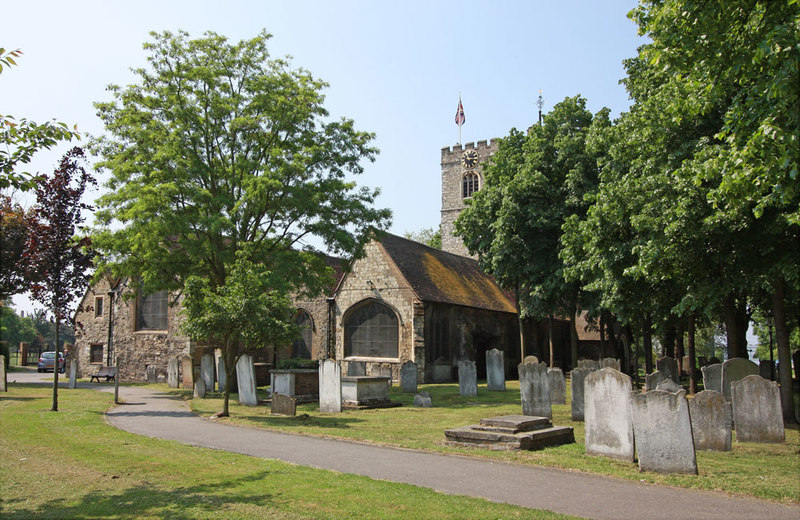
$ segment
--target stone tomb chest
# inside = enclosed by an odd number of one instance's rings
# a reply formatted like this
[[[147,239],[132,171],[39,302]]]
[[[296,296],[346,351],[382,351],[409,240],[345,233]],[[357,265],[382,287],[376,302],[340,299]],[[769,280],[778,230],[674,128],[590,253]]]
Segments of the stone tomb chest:
[[[389,401],[388,393],[390,378],[385,376],[346,376],[341,379],[342,408],[359,409],[372,408],[395,407],[401,406],[401,403]]]
[[[271,387],[272,394],[282,394],[296,398],[297,402],[311,402],[319,400],[319,382],[318,369],[279,369],[270,371]]]

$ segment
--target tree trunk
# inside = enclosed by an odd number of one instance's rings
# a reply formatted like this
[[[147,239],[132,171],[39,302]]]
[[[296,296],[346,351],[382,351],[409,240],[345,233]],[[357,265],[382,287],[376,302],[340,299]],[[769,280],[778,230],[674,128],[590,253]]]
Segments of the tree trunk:
[[[674,357],[674,348],[676,333],[674,326],[670,325],[667,325],[664,332],[662,347],[662,357]]]
[[[645,373],[650,375],[653,371],[653,361],[652,357],[653,352],[652,341],[652,325],[649,316],[645,320],[642,328],[643,348],[643,354],[645,358]]]
[[[548,325],[549,347],[549,360],[548,367],[555,367],[554,360],[554,326],[553,322],[554,320],[551,314],[548,319]]]
[[[696,353],[695,348],[695,330],[696,326],[695,319],[695,314],[691,313],[688,318],[687,343],[689,366],[686,368],[689,375],[689,394],[695,394],[697,389],[695,369],[696,363],[695,357]]]
[[[524,330],[521,305],[519,294],[519,283],[517,283],[515,292],[518,315],[519,338],[520,342],[520,363],[523,363],[526,354],[525,353],[526,349],[524,335]]]
[[[737,357],[748,359],[748,355],[746,345],[746,333],[748,325],[748,320],[746,304],[738,302],[734,295],[728,295],[724,301],[727,347],[728,359]]]
[[[776,280],[772,298],[775,329],[775,335],[778,351],[779,372],[778,376],[780,387],[781,402],[784,421],[793,422],[793,406],[791,372],[791,361],[785,302],[784,298],[785,286],[783,277],[779,276]]]
[[[216,415],[219,417],[229,417],[229,402],[231,383],[233,377],[236,377],[236,354],[232,344],[226,339],[223,343],[223,350],[222,355],[225,360],[226,382],[223,394],[223,410]]]
[[[57,311],[56,310],[55,325],[55,347],[54,370],[53,388],[52,405],[51,411],[58,411],[58,391],[59,369],[59,337],[60,319]]]

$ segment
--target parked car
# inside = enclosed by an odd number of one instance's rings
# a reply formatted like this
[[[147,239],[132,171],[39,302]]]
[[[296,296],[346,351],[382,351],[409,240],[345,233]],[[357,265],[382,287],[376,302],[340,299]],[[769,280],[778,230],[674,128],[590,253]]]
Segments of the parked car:
[[[55,352],[53,351],[50,351],[41,353],[37,366],[37,372],[45,372],[52,371],[54,366]],[[64,374],[65,370],[65,361],[63,353],[59,352],[59,372]]]

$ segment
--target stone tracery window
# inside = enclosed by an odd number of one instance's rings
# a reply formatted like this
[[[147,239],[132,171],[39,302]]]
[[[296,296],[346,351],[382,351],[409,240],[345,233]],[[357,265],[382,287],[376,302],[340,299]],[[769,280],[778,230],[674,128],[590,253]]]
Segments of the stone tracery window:
[[[140,295],[137,297],[136,312],[136,325],[135,329],[138,331],[159,330],[167,330],[168,326],[167,310],[168,306],[168,294],[166,290],[162,290],[148,295]]]
[[[473,172],[469,172],[464,175],[462,182],[462,197],[467,198],[472,197],[473,193],[480,189],[479,182],[479,178],[477,174]]]
[[[296,323],[300,331],[300,336],[292,343],[292,351],[291,358],[311,359],[312,353],[313,321],[310,315],[305,311],[301,309],[296,316]]]
[[[352,357],[398,358],[398,318],[393,310],[380,302],[370,300],[359,305],[349,312],[344,321],[344,351],[345,357]]]

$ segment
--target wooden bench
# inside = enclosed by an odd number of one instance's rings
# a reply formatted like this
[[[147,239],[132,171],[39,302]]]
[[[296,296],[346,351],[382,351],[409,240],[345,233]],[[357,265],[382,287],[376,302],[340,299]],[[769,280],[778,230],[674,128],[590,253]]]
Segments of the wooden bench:
[[[90,383],[96,379],[99,384],[101,378],[105,378],[105,382],[109,382],[115,380],[117,371],[116,367],[104,366],[95,374],[90,377]]]

